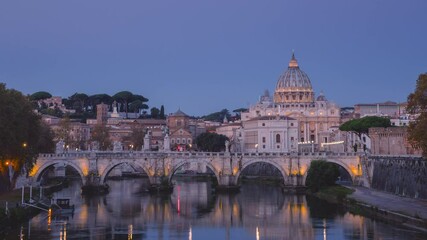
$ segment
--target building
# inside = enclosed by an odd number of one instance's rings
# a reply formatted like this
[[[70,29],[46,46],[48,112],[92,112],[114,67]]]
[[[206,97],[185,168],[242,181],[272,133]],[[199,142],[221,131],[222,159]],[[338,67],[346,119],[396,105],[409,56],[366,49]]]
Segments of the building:
[[[386,101],[388,102],[379,103],[357,104],[354,106],[355,114],[360,117],[371,116],[382,116],[394,118],[398,118],[400,115],[405,113],[406,104],[405,103],[401,103],[401,104],[394,102],[390,101]]]
[[[169,130],[170,138],[171,148],[179,151],[183,151],[188,149],[188,148],[193,146],[193,143],[198,136],[206,131],[206,127],[205,122],[195,119],[190,118],[189,116],[179,109],[178,111],[169,115],[166,120],[167,126]]]
[[[408,136],[407,127],[391,127],[387,128],[369,128],[369,135],[371,139],[371,153],[375,155],[421,155],[421,149],[414,149],[408,141]]]
[[[320,144],[325,143],[332,143],[329,134],[329,129],[338,127],[341,121],[340,116],[340,108],[332,102],[328,101],[324,94],[320,93],[316,98],[308,75],[300,69],[298,62],[293,54],[287,68],[280,76],[277,82],[273,98],[272,98],[267,90],[259,100],[258,103],[250,107],[247,112],[242,112],[243,135],[247,135],[249,130],[244,128],[250,126],[246,121],[264,121],[261,119],[271,119],[268,121],[276,121],[273,125],[276,127],[280,126],[284,128],[283,134],[288,131],[294,132],[294,128],[297,128],[296,135],[290,134],[294,139],[281,137],[285,142],[281,151],[293,151],[292,146],[298,144],[302,146],[309,145],[312,150],[318,149]],[[253,147],[258,143],[258,148],[264,145],[263,138],[257,137],[256,142],[242,143],[243,151],[253,151]],[[259,136],[263,135],[264,130],[258,129],[256,134]],[[242,141],[248,141],[249,139],[245,137]],[[282,123],[279,121],[287,121]],[[294,124],[293,126],[287,124]]]

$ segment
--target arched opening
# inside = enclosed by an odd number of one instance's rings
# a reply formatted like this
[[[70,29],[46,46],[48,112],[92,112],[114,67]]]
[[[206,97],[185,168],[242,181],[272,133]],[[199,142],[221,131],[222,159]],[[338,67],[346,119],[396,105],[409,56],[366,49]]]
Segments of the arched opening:
[[[337,176],[333,179],[330,181],[332,181],[336,184],[344,185],[348,185],[349,186],[353,184],[353,177],[349,168],[344,164],[338,162],[332,161],[322,161],[327,163],[326,164],[334,167],[337,168],[338,172]],[[311,165],[310,165],[305,174],[303,180],[303,185],[307,185],[307,178],[308,180],[310,174],[317,174],[312,171],[310,171]],[[318,176],[312,176],[309,178],[313,178],[309,180],[313,181],[317,181],[315,178],[318,178]],[[325,176],[322,172],[321,177],[324,178],[328,178],[330,177],[326,174]],[[331,172],[329,171],[321,170],[324,172]]]
[[[123,203],[130,199],[132,195],[138,194],[145,193],[150,185],[150,180],[147,173],[146,169],[139,165],[132,162],[134,161],[122,161],[118,162],[112,162],[104,171],[101,175],[100,182],[109,186],[109,191],[111,195],[120,194],[123,199]],[[130,207],[134,204],[130,202],[123,205],[117,206],[123,209],[119,212],[124,213],[132,211],[136,211],[137,208]]]
[[[128,162],[122,162],[114,164],[113,164],[107,168],[103,179],[105,183],[108,180],[119,180],[137,178],[148,178],[147,174],[142,167],[135,166],[135,165]]]
[[[255,161],[257,162],[252,162],[245,165],[239,166],[241,169],[236,176],[237,183],[240,184],[246,182],[254,182],[258,183],[262,182],[272,184],[284,184],[285,180],[285,174],[283,170],[279,167],[270,162],[264,161]]]
[[[208,162],[187,160],[177,165],[171,173],[170,178],[170,183],[174,186],[171,196],[171,203],[174,210],[182,216],[190,219],[195,217],[199,217],[211,212],[214,207],[216,197],[214,193],[215,192],[215,188],[218,184],[217,176],[213,167]]]
[[[35,177],[37,183],[38,181],[42,187],[52,187],[56,185],[60,185],[62,184],[66,185],[67,181],[78,181],[82,183],[84,182],[84,177],[81,171],[76,167],[70,164],[60,162],[54,163],[41,168]]]

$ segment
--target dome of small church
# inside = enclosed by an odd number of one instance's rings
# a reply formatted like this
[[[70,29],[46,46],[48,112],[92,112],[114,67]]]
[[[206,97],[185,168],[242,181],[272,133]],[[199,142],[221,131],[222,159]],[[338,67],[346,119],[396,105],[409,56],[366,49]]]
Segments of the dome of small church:
[[[307,74],[300,69],[297,61],[294,54],[292,54],[292,57],[289,63],[288,68],[279,78],[277,83],[274,97],[274,101],[276,104],[291,103],[309,103],[314,102],[314,95],[312,87],[311,82]]]
[[[316,101],[328,101],[326,97],[325,97],[323,92],[320,92],[319,96],[317,97]]]

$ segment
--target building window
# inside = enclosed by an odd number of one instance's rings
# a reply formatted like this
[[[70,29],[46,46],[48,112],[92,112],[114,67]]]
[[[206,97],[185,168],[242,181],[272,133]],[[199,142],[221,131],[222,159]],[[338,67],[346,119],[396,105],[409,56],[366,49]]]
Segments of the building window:
[[[294,126],[294,124],[292,123],[290,123],[290,126]]]
[[[262,137],[262,142],[265,143],[266,142],[266,138],[264,137]]]
[[[191,139],[187,139],[187,143],[190,144],[191,144]]]
[[[276,143],[280,143],[280,134],[276,134]]]
[[[177,139],[177,144],[180,144],[180,139]]]
[[[263,149],[265,149],[265,145],[263,145]]]
[[[262,126],[265,126],[265,123],[262,123]]]
[[[174,144],[175,142],[174,138],[173,140],[172,138],[171,143]]]

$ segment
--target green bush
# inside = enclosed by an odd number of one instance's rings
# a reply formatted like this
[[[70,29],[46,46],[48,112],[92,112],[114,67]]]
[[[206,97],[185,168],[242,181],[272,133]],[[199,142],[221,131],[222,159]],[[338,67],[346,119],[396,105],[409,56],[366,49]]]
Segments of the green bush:
[[[334,185],[339,175],[339,171],[338,166],[332,163],[322,160],[316,160],[311,162],[306,181],[306,186],[313,192],[318,192],[321,188]]]

